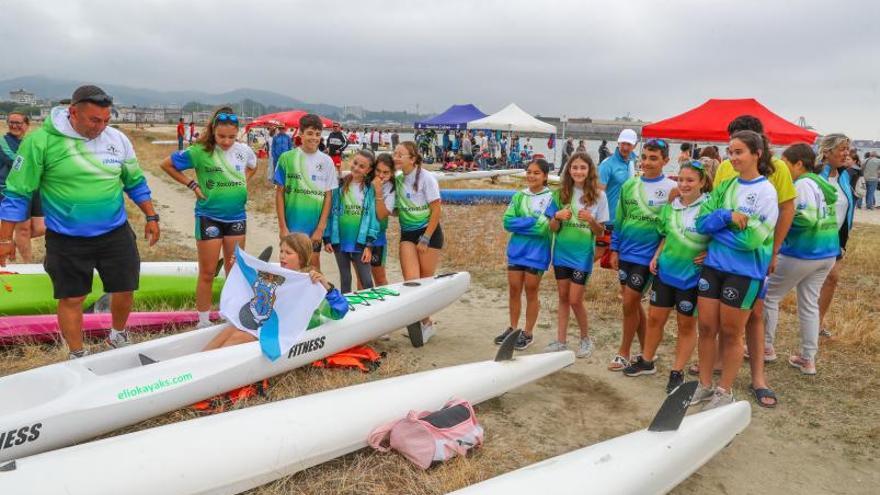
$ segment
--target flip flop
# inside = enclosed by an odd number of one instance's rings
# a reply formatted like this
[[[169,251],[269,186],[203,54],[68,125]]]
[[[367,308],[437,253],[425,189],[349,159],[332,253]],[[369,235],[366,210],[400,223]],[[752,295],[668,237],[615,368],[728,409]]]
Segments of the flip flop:
[[[753,395],[757,404],[761,407],[766,408],[775,408],[778,403],[778,399],[772,389],[766,388],[759,388],[755,389],[750,383],[749,390]],[[763,402],[762,398],[763,399],[768,399],[768,398],[773,400],[774,402],[770,404]]]

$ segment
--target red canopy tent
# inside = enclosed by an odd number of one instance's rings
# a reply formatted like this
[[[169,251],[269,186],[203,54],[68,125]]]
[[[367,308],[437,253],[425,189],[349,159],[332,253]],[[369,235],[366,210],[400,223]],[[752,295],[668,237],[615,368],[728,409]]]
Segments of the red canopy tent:
[[[814,143],[817,133],[800,127],[775,114],[756,100],[750,99],[710,99],[700,106],[679,115],[642,127],[642,135],[646,138],[654,137],[690,141],[715,142],[726,142],[729,138],[727,131],[728,124],[737,117],[743,115],[751,115],[761,120],[766,134],[773,145],[785,145],[799,142]]]
[[[256,118],[251,122],[246,125],[245,130],[249,130],[254,127],[267,127],[270,123],[277,122],[288,128],[298,128],[300,119],[309,112],[302,110],[292,110],[281,112],[263,115]],[[322,121],[325,128],[332,127],[334,122],[331,119],[321,116]]]

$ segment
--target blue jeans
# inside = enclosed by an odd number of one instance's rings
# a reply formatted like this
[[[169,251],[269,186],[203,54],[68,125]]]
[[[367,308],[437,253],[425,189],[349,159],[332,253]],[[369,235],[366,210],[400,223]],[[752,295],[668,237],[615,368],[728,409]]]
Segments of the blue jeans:
[[[873,209],[875,205],[875,195],[877,190],[878,180],[876,179],[865,180],[866,188],[866,207],[869,209]]]

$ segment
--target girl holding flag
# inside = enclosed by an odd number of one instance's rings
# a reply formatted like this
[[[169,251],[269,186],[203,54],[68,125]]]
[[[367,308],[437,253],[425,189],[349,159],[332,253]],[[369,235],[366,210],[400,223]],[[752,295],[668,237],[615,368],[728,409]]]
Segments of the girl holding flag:
[[[312,283],[319,284],[327,291],[324,299],[312,315],[307,328],[313,328],[329,320],[337,320],[343,318],[349,309],[349,304],[343,295],[327,281],[326,277],[310,265],[310,261],[312,254],[312,242],[308,235],[301,233],[290,233],[283,238],[280,245],[279,259],[281,267],[290,270],[308,273]],[[208,343],[204,350],[209,350],[256,341],[259,337],[259,330],[247,330],[229,325]]]

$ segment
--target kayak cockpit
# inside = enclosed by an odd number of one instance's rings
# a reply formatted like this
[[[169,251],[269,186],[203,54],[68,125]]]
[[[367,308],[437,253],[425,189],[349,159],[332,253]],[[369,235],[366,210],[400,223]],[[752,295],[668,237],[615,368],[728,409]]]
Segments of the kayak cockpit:
[[[0,378],[0,417],[22,411],[56,399],[73,389],[78,384],[82,382],[84,373],[75,367],[67,366],[46,366]]]
[[[211,339],[223,329],[224,325],[217,325],[212,327],[188,332],[174,336],[99,354],[88,356],[82,360],[83,364],[96,375],[104,376],[139,367],[146,365],[145,357],[154,362],[165,361],[201,352]]]

